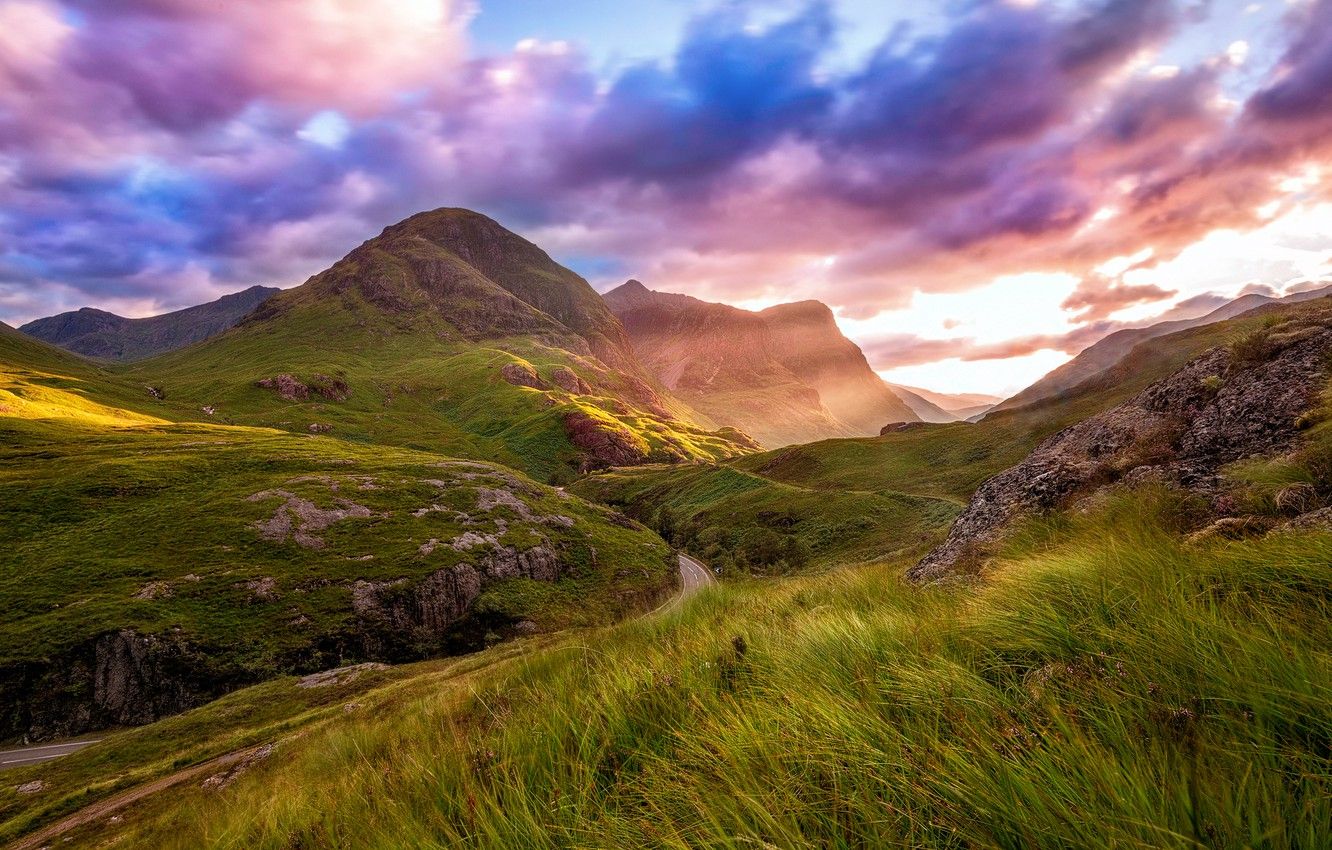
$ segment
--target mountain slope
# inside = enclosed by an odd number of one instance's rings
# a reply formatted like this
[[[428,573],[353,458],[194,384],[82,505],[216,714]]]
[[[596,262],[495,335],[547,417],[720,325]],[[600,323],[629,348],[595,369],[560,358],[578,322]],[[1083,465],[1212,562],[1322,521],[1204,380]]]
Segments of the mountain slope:
[[[18,329],[30,336],[89,357],[117,361],[134,361],[182,348],[208,338],[237,324],[242,318],[281,290],[269,287],[255,286],[240,292],[230,294],[212,302],[149,318],[131,319],[92,308],[84,308],[33,321]]]
[[[482,215],[463,210],[443,209],[417,215],[388,228],[303,285],[275,295],[233,329],[192,348],[133,365],[128,373],[144,383],[163,387],[171,403],[194,416],[205,407],[220,421],[302,431],[326,431],[348,439],[402,445],[504,463],[549,481],[579,469],[644,462],[727,457],[754,447],[742,433],[710,431],[711,423],[661,389],[641,367],[618,320],[582,278],[559,265],[537,247]]]
[[[1293,294],[1279,299],[1252,293],[1238,298],[1201,317],[1163,322],[1143,328],[1125,329],[1109,335],[1081,352],[1072,360],[1054,370],[1026,389],[994,406],[993,411],[1012,409],[1044,399],[1058,396],[1115,365],[1139,343],[1192,328],[1218,323],[1270,304],[1295,304],[1323,297],[1329,292],[1329,287]]]
[[[930,401],[923,395],[913,390],[901,386],[889,384],[893,393],[905,403],[919,418],[923,422],[934,424],[953,422],[958,421],[961,417],[942,408]]]
[[[857,347],[843,337],[827,309],[813,301],[794,312],[777,309],[756,313],[676,294],[651,291],[635,280],[602,296],[624,324],[640,359],[666,386],[715,420],[739,428],[769,447],[870,433],[868,422],[877,422],[873,433],[889,421],[918,421],[914,413],[871,371]]]
[[[884,425],[896,422],[913,422],[919,419],[871,368],[859,347],[841,333],[831,310],[821,302],[807,301],[771,307],[759,313],[771,328],[783,364],[816,389],[823,403],[833,415],[862,435],[879,433]]]
[[[735,426],[769,447],[835,436],[852,436],[856,433],[824,407],[817,390],[781,363],[776,341],[766,321],[760,315],[721,304],[708,303],[683,295],[651,292],[634,280],[602,296],[625,327],[642,362],[665,386],[716,421]]]

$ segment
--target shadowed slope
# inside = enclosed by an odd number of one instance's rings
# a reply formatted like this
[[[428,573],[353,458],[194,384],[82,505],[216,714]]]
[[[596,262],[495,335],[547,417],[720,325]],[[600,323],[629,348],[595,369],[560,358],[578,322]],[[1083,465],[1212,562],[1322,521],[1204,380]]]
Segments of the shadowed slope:
[[[23,333],[88,357],[117,361],[134,361],[182,348],[208,338],[232,327],[258,306],[281,290],[276,288],[255,286],[209,303],[147,318],[131,319],[93,308],[84,308],[33,321],[19,328]]]

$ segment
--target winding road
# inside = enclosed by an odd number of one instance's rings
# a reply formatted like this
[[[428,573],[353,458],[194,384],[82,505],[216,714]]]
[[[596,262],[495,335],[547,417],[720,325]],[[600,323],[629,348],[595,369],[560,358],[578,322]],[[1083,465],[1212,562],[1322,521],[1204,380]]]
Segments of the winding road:
[[[681,586],[677,594],[656,611],[663,612],[673,610],[690,597],[709,585],[714,584],[716,580],[712,572],[700,562],[690,556],[680,553],[678,558]]]

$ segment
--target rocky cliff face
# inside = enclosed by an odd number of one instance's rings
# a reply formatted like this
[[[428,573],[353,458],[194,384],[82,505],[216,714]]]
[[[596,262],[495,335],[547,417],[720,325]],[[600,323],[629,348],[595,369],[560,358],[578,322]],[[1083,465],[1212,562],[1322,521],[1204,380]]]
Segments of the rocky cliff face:
[[[0,670],[0,705],[7,707],[0,738],[23,736],[35,740],[75,735],[106,727],[140,725],[196,706],[238,685],[240,680],[210,666],[199,649],[168,637],[142,635],[130,629],[102,635],[50,663],[28,663]]]
[[[874,435],[889,421],[916,421],[918,417],[874,374],[857,346],[841,334],[828,307],[816,302],[788,305],[757,313],[676,294],[650,291],[637,281],[631,281],[603,296],[625,326],[639,357],[664,385],[719,423],[738,427],[770,448],[828,438]]]
[[[566,565],[550,546],[539,546],[523,551],[508,546],[497,546],[474,563],[466,562],[435,572],[413,586],[402,580],[383,582],[358,581],[353,588],[353,609],[359,621],[358,626],[366,657],[382,659],[419,656],[437,650],[455,628],[468,614],[486,586],[496,581],[517,578],[546,582],[555,582],[566,572]]]
[[[1252,456],[1268,456],[1288,449],[1298,440],[1305,413],[1316,404],[1327,383],[1332,330],[1320,322],[1291,321],[1270,331],[1261,331],[1229,348],[1212,349],[1167,378],[1153,384],[1126,403],[1084,421],[1047,439],[1022,463],[984,482],[953,526],[947,539],[908,572],[913,580],[926,582],[976,570],[987,551],[1000,541],[1015,519],[1061,507],[1078,497],[1115,482],[1153,480],[1184,487],[1207,496],[1215,496],[1222,483],[1217,474],[1226,464]]]

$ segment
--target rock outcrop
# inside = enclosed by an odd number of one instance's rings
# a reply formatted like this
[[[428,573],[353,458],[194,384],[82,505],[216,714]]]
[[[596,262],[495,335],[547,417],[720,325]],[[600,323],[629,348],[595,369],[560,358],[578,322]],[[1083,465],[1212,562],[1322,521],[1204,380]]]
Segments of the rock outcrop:
[[[0,704],[10,709],[0,729],[0,737],[23,736],[36,740],[80,734],[92,729],[143,724],[194,707],[229,690],[234,684],[223,671],[209,670],[206,658],[195,648],[169,637],[140,634],[132,630],[122,630],[101,636],[62,657],[58,664],[22,664],[0,670]]]
[[[584,454],[583,471],[614,466],[630,466],[645,463],[649,456],[648,447],[629,430],[612,422],[577,411],[565,415],[565,426],[571,443]]]
[[[508,383],[515,386],[541,390],[547,389],[549,385],[542,380],[534,368],[526,364],[513,362],[504,365],[501,370],[501,377]]]
[[[976,570],[986,551],[998,543],[1014,520],[1061,507],[1074,498],[1118,481],[1164,481],[1212,496],[1221,483],[1217,475],[1224,465],[1247,457],[1271,455],[1291,447],[1297,439],[1307,411],[1316,404],[1326,384],[1332,328],[1297,324],[1258,332],[1237,345],[1208,351],[1168,377],[1151,385],[1128,402],[1072,426],[1044,441],[1023,462],[984,482],[942,543],[907,573],[915,581],[928,582]]]
[[[564,566],[557,553],[548,546],[541,545],[523,551],[507,546],[495,546],[474,563],[464,562],[440,570],[413,584],[404,579],[375,582],[360,580],[353,587],[353,611],[358,617],[367,655],[374,657],[392,657],[407,653],[416,654],[436,648],[448,638],[451,629],[467,616],[486,586],[495,581],[518,578],[554,583],[562,576]]]

